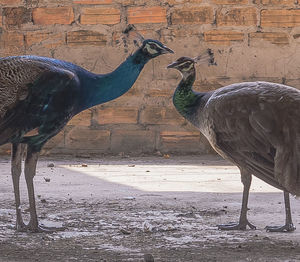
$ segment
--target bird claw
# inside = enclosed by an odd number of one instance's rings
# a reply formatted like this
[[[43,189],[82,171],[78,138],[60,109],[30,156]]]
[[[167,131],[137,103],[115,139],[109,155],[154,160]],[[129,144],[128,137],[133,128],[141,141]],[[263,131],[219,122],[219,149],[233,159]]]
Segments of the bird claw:
[[[49,227],[42,225],[36,225],[34,226],[29,223],[26,227],[26,228],[25,232],[26,231],[34,233],[53,233],[58,231],[62,231],[66,230],[66,227]]]
[[[26,232],[27,230],[27,226],[23,223],[16,223],[16,230],[19,232]]]
[[[267,232],[292,232],[297,228],[292,224],[294,223],[289,223],[282,226],[266,226],[265,228]]]
[[[217,225],[218,229],[221,230],[246,230],[247,226],[251,227],[249,228],[254,230],[257,228],[253,225],[247,220],[247,221],[243,223],[239,222],[240,223],[231,222],[227,224],[223,224]]]

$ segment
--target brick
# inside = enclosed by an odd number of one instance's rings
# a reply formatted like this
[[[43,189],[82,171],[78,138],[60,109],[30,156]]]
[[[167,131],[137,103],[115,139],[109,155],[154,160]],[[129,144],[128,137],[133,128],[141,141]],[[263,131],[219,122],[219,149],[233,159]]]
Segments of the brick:
[[[173,109],[158,107],[149,107],[151,108],[147,108],[141,112],[140,121],[140,123],[145,124],[165,124],[176,125],[181,124],[185,121],[184,118],[179,115],[176,110],[172,108]]]
[[[171,98],[173,95],[173,93],[169,90],[157,88],[152,88],[154,89],[150,89],[147,93],[147,95],[151,96],[152,97],[166,97]]]
[[[120,15],[120,10],[115,8],[108,8],[96,7],[90,8],[92,7],[88,7],[86,8],[82,8],[81,16],[80,19],[80,23],[83,24],[101,24],[112,25],[120,23],[121,16]]]
[[[230,9],[226,12],[219,11],[217,14],[217,26],[256,26],[257,24],[257,17],[256,8],[249,7],[247,8],[236,8]]]
[[[44,25],[61,24],[71,24],[74,20],[74,14],[73,9],[74,8],[70,7],[65,6],[67,7],[39,8],[35,8],[33,11],[33,20],[34,24]]]
[[[182,131],[164,131],[160,132],[160,146],[159,150],[163,151],[178,152],[197,152],[201,150],[199,150],[200,140],[200,132]]]
[[[220,83],[218,80],[214,79],[206,80],[208,79],[196,79],[195,83],[194,84],[194,89],[197,90],[201,92],[207,92],[214,91],[214,90],[223,86],[224,86],[224,83]]]
[[[119,153],[121,152],[134,154],[138,154],[142,152],[145,153],[154,152],[155,150],[155,135],[154,131],[150,130],[127,130],[121,129],[123,130],[116,130],[112,132],[111,139],[111,151],[114,153]]]
[[[24,7],[22,7],[12,8],[8,7],[3,9],[3,16],[5,25],[10,28],[15,26],[19,27],[23,24],[31,22],[31,9],[28,9]]]
[[[216,30],[212,30],[204,33],[204,39],[206,42],[218,45],[229,45],[233,42],[242,42],[244,39],[244,33],[235,31]]]
[[[203,32],[197,28],[192,28],[188,25],[184,26],[180,27],[182,28],[166,29],[164,29],[160,30],[160,38],[159,38],[162,42],[166,43],[178,40],[180,37],[182,41],[182,38],[193,37],[198,37],[202,38],[203,34]]]
[[[195,3],[199,4],[203,2],[203,0],[169,0],[166,2],[170,5],[182,4],[189,3]]]
[[[249,37],[250,41],[250,43],[254,40],[263,40],[273,43],[271,44],[282,45],[288,45],[289,43],[289,39],[287,34],[282,32],[256,32],[254,33],[250,33]]]
[[[92,111],[90,110],[86,110],[82,112],[75,116],[69,121],[67,125],[84,126],[90,126],[91,124],[92,115]]]
[[[121,4],[122,6],[126,6],[131,5],[131,6],[135,4],[137,2],[134,0],[116,0],[113,2]]]
[[[134,108],[122,107],[118,107],[116,108],[103,108],[98,110],[96,119],[97,123],[101,125],[108,124],[135,124],[137,123],[138,115],[138,109]]]
[[[100,5],[104,5],[111,4],[114,2],[111,0],[73,0],[73,3],[78,4],[85,4],[89,5],[87,4]]]
[[[291,9],[292,10],[279,9],[281,10],[262,10],[261,13],[261,26],[264,27],[282,27],[286,28],[291,27],[295,27],[300,25],[300,9],[295,10]]]
[[[1,7],[2,6],[8,6],[15,5],[19,5],[23,4],[23,0],[0,0]]]
[[[264,5],[281,6],[291,6],[295,5],[295,0],[261,0],[261,3]]]
[[[24,35],[16,32],[10,31],[12,32],[7,32],[0,34],[0,51],[2,54],[3,55],[15,55],[24,54],[24,48],[25,50],[24,41]]]
[[[248,4],[248,0],[213,0],[211,1],[215,4],[226,5],[241,4]]]
[[[82,127],[78,126],[71,129],[66,135],[65,142],[66,148],[70,149],[87,150],[107,151],[110,147],[110,131],[106,130],[95,130],[91,129],[88,127]]]
[[[70,45],[91,45],[102,46],[106,45],[107,41],[107,37],[105,35],[95,31],[85,30],[80,30],[78,31],[72,31],[67,33],[67,44]]]
[[[166,9],[158,6],[155,6],[151,7],[136,7],[128,8],[128,23],[131,24],[155,23],[167,23],[167,20]]]
[[[41,45],[47,48],[54,48],[61,45],[65,44],[65,34],[63,33],[40,32],[27,32],[25,36],[25,42],[27,47],[31,47],[35,45]]]
[[[213,9],[210,7],[206,6],[204,7],[185,8],[175,9],[171,14],[171,23],[174,24],[208,24],[213,23],[214,17]]]

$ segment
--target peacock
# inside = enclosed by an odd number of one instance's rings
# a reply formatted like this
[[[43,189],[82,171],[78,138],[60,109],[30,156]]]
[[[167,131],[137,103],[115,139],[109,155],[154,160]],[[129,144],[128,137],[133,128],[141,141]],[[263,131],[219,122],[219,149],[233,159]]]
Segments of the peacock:
[[[266,230],[272,232],[290,232],[295,230],[292,220],[290,204],[289,193],[300,196],[300,188],[300,91],[292,87],[280,84],[267,82],[246,82],[229,85],[210,92],[196,92],[192,90],[196,75],[195,62],[214,64],[213,53],[208,49],[208,54],[200,56],[195,59],[186,57],[180,58],[167,67],[181,71],[182,79],[174,93],[173,102],[179,113],[200,130],[218,154],[230,161],[239,168],[243,185],[243,193],[242,204],[239,222],[218,225],[219,230],[245,230],[248,226],[252,229],[256,228],[247,220],[247,210],[249,191],[253,175],[284,192],[284,197],[286,217],[285,226],[267,226]]]
[[[16,227],[17,231],[45,232],[54,231],[60,229],[46,227],[39,224],[36,209],[33,179],[35,175],[39,153],[46,142],[60,131],[72,117],[84,110],[117,98],[127,92],[133,85],[147,62],[163,54],[174,52],[157,40],[147,39],[142,39],[138,49],[113,71],[107,74],[97,74],[90,72],[75,64],[57,59],[37,56],[15,56],[0,58],[0,144],[12,143],[11,160],[11,170],[14,190],[16,210]],[[28,193],[29,201],[30,219],[28,224],[24,223],[21,212],[20,203],[19,183],[21,172],[21,161],[26,146],[26,153],[24,171]]]

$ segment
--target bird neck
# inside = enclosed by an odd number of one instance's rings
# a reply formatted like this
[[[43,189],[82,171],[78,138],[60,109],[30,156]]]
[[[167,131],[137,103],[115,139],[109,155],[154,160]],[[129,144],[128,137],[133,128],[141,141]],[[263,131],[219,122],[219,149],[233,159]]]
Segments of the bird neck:
[[[100,104],[110,101],[119,97],[128,91],[132,87],[142,70],[144,66],[150,59],[150,58],[144,56],[142,51],[139,48],[134,54],[130,56],[112,72],[104,75],[90,75],[84,79],[83,83],[82,98],[82,104],[80,110],[81,111],[94,106]]]
[[[191,119],[193,115],[196,111],[199,99],[205,94],[201,93],[193,92],[192,87],[193,86],[195,79],[195,71],[191,74],[187,75],[183,75],[183,78],[176,89],[174,94],[173,97],[173,102],[175,107],[180,114],[189,120],[191,120]]]

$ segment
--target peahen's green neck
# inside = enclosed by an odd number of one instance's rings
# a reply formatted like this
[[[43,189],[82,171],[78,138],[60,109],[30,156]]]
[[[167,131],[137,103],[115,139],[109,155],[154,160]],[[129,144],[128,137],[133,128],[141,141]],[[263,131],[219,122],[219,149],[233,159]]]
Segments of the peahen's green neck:
[[[110,101],[117,98],[125,93],[132,87],[142,70],[144,66],[150,59],[144,55],[141,49],[138,49],[134,54],[130,56],[117,68],[112,72],[108,74],[102,75],[97,75],[93,74],[87,75],[83,75],[80,79],[83,87],[82,91],[82,95],[81,104],[79,110],[81,111],[96,105]]]
[[[191,74],[183,77],[183,78],[176,89],[174,94],[173,97],[173,101],[174,105],[179,113],[190,121],[197,108],[198,103],[197,103],[202,96],[202,94],[201,93],[197,93],[192,90],[192,87],[195,80],[195,73]]]

